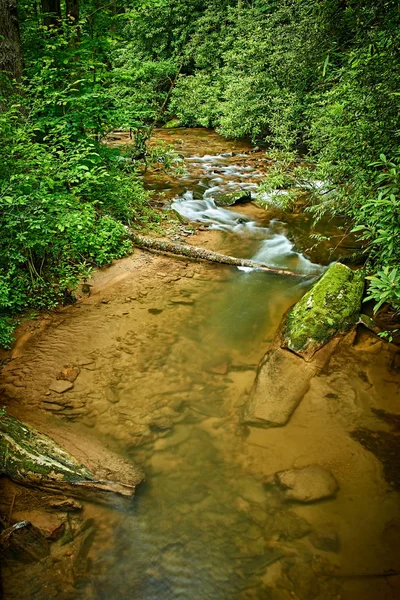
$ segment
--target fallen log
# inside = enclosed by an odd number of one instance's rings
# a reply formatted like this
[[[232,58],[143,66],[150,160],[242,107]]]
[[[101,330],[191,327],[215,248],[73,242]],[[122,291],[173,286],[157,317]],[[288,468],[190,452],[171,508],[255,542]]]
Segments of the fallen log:
[[[0,476],[5,475],[18,484],[41,489],[55,493],[71,495],[76,497],[107,504],[112,502],[113,506],[119,500],[131,500],[135,492],[135,488],[143,479],[143,475],[140,470],[127,463],[124,481],[117,476],[116,479],[104,479],[98,476],[53,440],[7,414],[4,409],[0,409]]]
[[[285,269],[280,269],[255,262],[251,260],[238,258],[222,254],[202,248],[174,243],[146,237],[130,232],[129,237],[136,246],[143,249],[153,250],[158,252],[178,255],[198,260],[202,260],[224,264],[255,269],[286,276],[306,278],[314,277],[321,273],[320,268],[316,266],[315,272],[304,274]]]

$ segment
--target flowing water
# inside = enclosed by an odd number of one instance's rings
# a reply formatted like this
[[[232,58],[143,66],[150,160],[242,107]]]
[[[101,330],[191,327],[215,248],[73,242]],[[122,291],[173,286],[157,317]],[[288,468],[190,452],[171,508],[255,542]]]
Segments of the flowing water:
[[[26,346],[4,375],[7,396],[58,421],[60,429],[78,438],[92,437],[143,467],[146,477],[131,506],[123,511],[85,505],[87,540],[75,553],[62,539],[47,576],[42,569],[12,567],[4,576],[6,598],[63,598],[163,600],[329,599],[368,600],[399,597],[398,557],[400,525],[399,496],[384,474],[381,463],[350,435],[353,429],[367,427],[392,431],[371,412],[372,407],[398,413],[399,381],[391,349],[364,333],[337,353],[328,367],[314,382],[287,427],[272,429],[249,428],[241,425],[241,412],[255,378],[257,365],[269,346],[284,312],[299,298],[335,255],[329,252],[341,237],[332,222],[323,225],[332,243],[321,252],[306,254],[312,225],[306,215],[278,215],[250,205],[219,209],[214,199],[230,190],[256,194],[267,163],[245,143],[227,142],[210,131],[159,131],[158,136],[174,143],[187,159],[187,174],[180,178],[149,172],[146,185],[199,229],[194,244],[305,274],[304,278],[283,277],[259,271],[196,263],[140,253],[113,266],[89,298],[63,312],[43,334]],[[308,505],[284,502],[278,491],[265,485],[265,478],[279,470],[316,463],[329,468],[341,485],[335,499]],[[66,363],[80,364],[81,372],[62,407],[53,396],[45,396],[49,380]],[[187,241],[194,232],[187,224],[175,236]]]

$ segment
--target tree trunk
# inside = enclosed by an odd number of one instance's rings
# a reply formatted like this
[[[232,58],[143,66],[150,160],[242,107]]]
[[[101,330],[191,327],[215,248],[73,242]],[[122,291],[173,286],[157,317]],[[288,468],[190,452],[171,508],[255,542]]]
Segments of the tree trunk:
[[[120,473],[115,473],[115,479],[103,479],[82,464],[52,439],[7,414],[4,409],[0,409],[0,476],[7,476],[18,484],[45,490],[55,493],[66,494],[98,502],[115,504],[116,500],[121,499],[130,500],[134,495],[136,486],[144,479],[141,471],[133,465],[127,463],[123,465],[124,470],[123,481]]]
[[[66,14],[67,18],[68,16],[73,19],[75,23],[78,22],[79,18],[79,0],[66,0]]]
[[[169,253],[184,256],[198,260],[204,260],[224,264],[253,268],[276,274],[290,276],[307,278],[308,277],[315,277],[316,273],[308,274],[297,273],[289,270],[276,268],[257,263],[251,260],[238,258],[221,254],[205,249],[192,246],[178,244],[162,241],[156,239],[144,237],[131,232],[129,237],[137,247],[151,250],[155,250],[164,253]]]
[[[42,7],[42,11],[44,14],[44,22],[46,26],[52,25],[57,27],[61,18],[61,7],[60,0],[41,0]]]
[[[12,79],[20,80],[23,66],[19,27],[17,9],[17,0],[0,0],[0,72],[5,73]]]

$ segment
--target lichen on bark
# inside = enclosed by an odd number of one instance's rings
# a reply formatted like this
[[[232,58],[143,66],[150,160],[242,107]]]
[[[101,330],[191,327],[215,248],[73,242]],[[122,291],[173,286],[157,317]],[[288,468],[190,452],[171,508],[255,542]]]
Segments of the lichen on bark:
[[[306,358],[312,356],[316,350],[328,342],[335,334],[344,332],[351,328],[358,320],[360,311],[364,286],[364,278],[360,272],[353,271],[343,264],[335,263],[327,269],[322,277],[303,297],[293,308],[288,315],[283,338],[283,345],[298,354]]]
[[[41,434],[34,429],[27,426],[7,414],[4,409],[0,409],[0,473],[8,476],[14,479],[35,481],[39,482],[44,479],[69,482],[89,481],[93,480],[93,476],[89,470],[81,464],[49,438]]]

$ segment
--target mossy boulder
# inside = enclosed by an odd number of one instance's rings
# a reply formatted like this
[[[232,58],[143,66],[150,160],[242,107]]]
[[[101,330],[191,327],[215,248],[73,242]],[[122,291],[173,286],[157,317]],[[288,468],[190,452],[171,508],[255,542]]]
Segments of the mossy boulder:
[[[109,497],[114,503],[115,497],[131,498],[134,494],[136,485],[140,483],[143,478],[141,473],[132,469],[129,477],[129,481],[125,482],[102,479],[81,463],[53,440],[35,429],[8,415],[4,409],[0,409],[0,475],[5,475],[17,483],[61,493],[67,492],[72,495],[102,502],[108,502]]]
[[[245,191],[241,190],[234,192],[217,195],[214,199],[216,205],[220,207],[231,206],[238,204],[244,204],[252,201],[251,191]]]
[[[364,279],[360,272],[353,271],[343,264],[335,263],[327,269],[323,276],[303,297],[288,314],[283,339],[283,345],[306,359],[311,358],[314,353],[338,333],[343,333],[349,329],[358,321],[364,288]]]
[[[169,129],[173,129],[177,128],[182,127],[182,124],[180,120],[176,118],[166,122],[164,126],[165,128]]]

